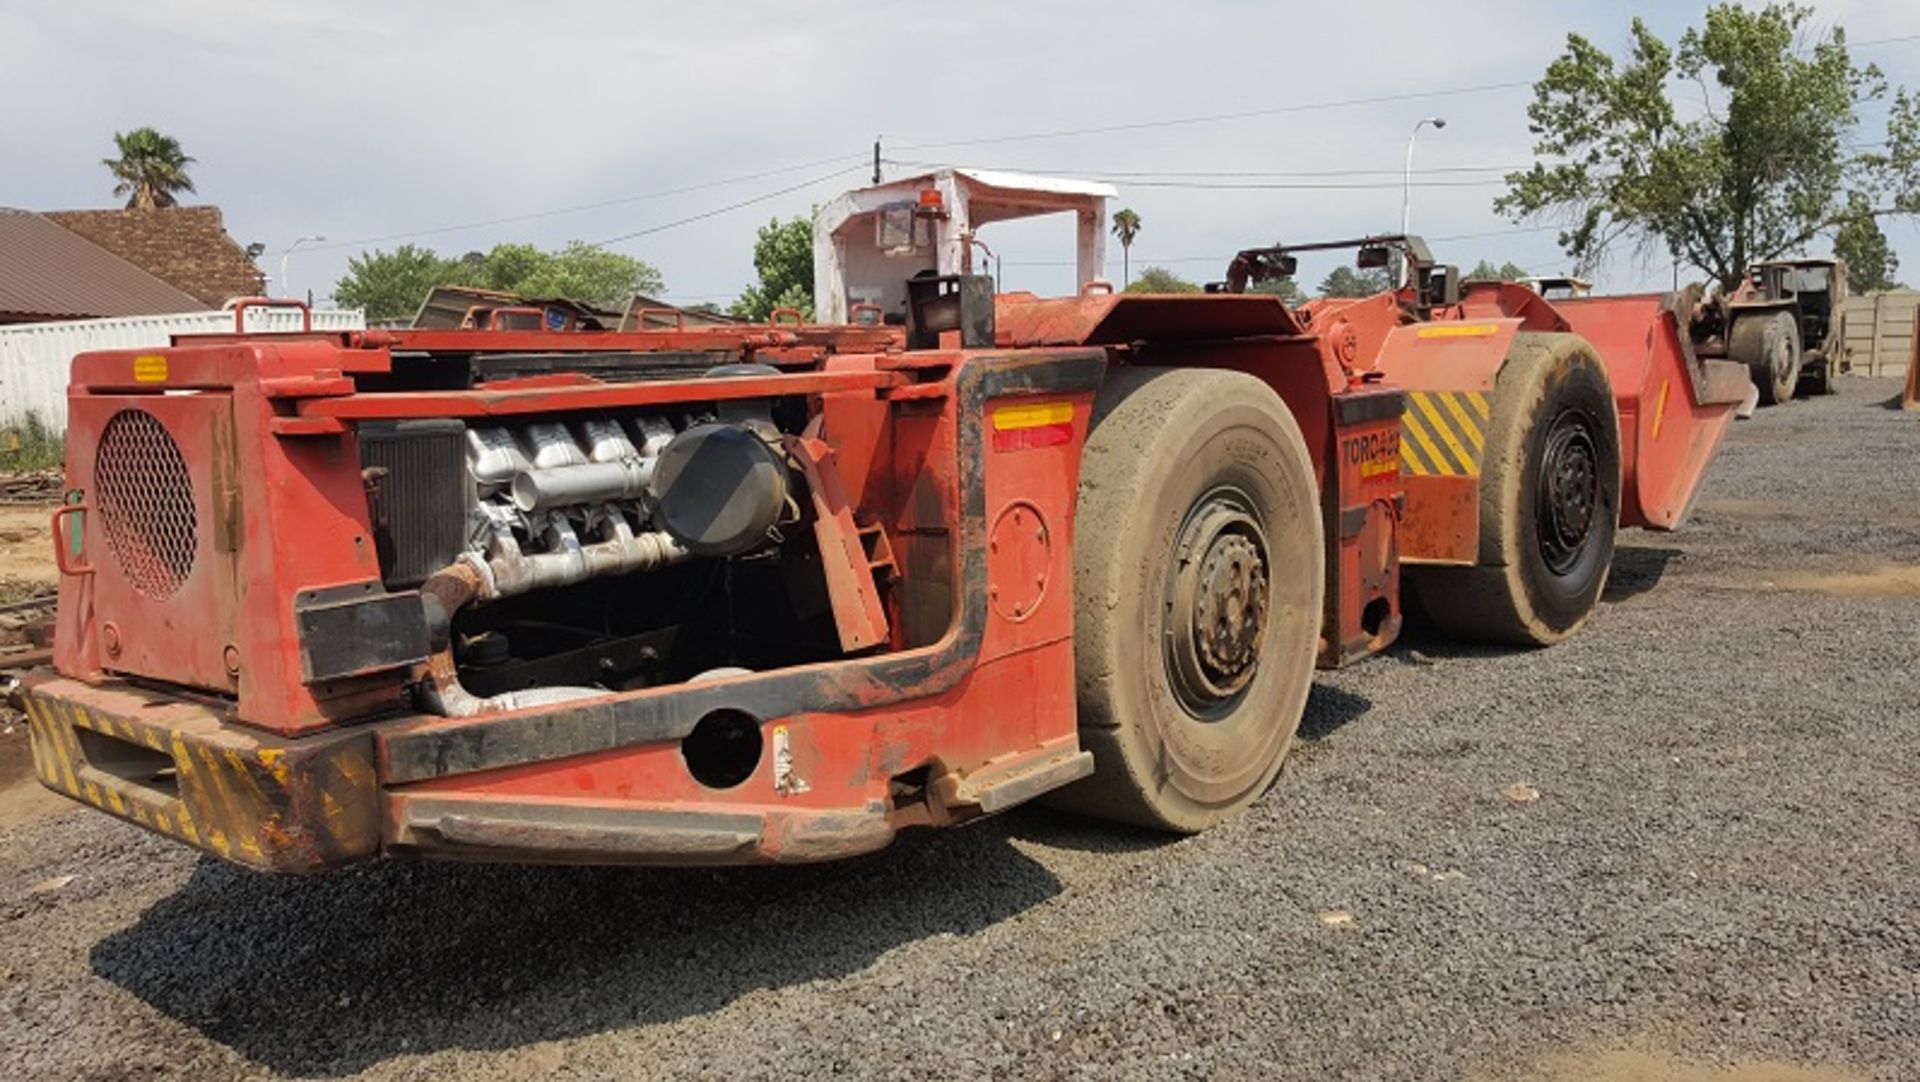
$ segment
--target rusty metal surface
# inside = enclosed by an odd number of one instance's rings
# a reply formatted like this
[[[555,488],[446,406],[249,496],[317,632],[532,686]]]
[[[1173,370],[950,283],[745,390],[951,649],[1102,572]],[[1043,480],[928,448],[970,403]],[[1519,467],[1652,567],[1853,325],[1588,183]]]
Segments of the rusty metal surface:
[[[1572,317],[1529,293],[1498,290],[1418,323],[1392,294],[1290,309],[1271,296],[1001,296],[996,350],[898,352],[898,331],[791,324],[630,332],[418,331],[268,336],[181,345],[157,355],[94,353],[75,362],[73,484],[93,494],[95,464],[83,449],[128,408],[162,412],[193,479],[194,565],[166,583],[193,603],[144,596],[95,524],[62,576],[58,666],[72,677],[40,687],[34,725],[52,785],[140,824],[221,853],[202,826],[218,823],[228,858],[291,871],[344,862],[376,851],[572,862],[731,863],[827,859],[879,848],[904,824],[943,824],[994,811],[1085,774],[1075,730],[1070,563],[1077,464],[1096,392],[1110,364],[1213,366],[1257,375],[1289,406],[1312,456],[1330,558],[1320,661],[1339,666],[1383,648],[1398,633],[1400,561],[1471,562],[1477,550],[1478,470],[1494,381],[1516,330],[1562,329]],[[816,422],[787,446],[807,482],[843,660],[796,664],[695,683],[626,689],[460,717],[406,713],[405,696],[423,681],[445,690],[457,676],[433,607],[453,612],[459,585],[425,587],[435,654],[424,668],[302,662],[296,599],[348,584],[379,584],[353,426],[363,419],[511,416],[699,403],[741,398],[813,399]],[[623,350],[766,360],[782,372],[729,379],[611,383],[563,370],[463,389],[361,392],[355,376],[389,376],[395,350],[457,357],[518,351],[563,357]],[[1612,370],[1667,364],[1671,393],[1712,414],[1712,367],[1680,350],[1647,354],[1648,321],[1670,316],[1638,304],[1587,310],[1625,341],[1600,345]],[[724,786],[694,775],[681,741],[713,715],[745,718],[766,747]],[[176,763],[177,795],[85,762],[95,719],[116,739]],[[126,668],[224,696],[219,709],[141,692],[144,713],[98,699]],[[1662,412],[1648,446],[1681,432],[1719,434],[1693,414]],[[1699,476],[1647,457],[1690,498]],[[316,750],[347,748],[363,771],[325,766]],[[351,803],[351,841],[326,833],[342,801]],[[876,585],[873,564],[889,565],[896,582]],[[130,625],[188,632],[160,638]]]
[[[1097,345],[1123,344],[1139,340],[1162,342],[1198,341],[1269,336],[1291,336],[1303,333],[1299,322],[1278,298],[1255,294],[1169,295],[1095,293],[1071,298],[1040,299],[1028,294],[1000,295],[996,308],[996,341],[1000,346]]]
[[[1326,669],[1343,666],[1382,650],[1396,639],[1402,624],[1400,605],[1400,565],[1408,524],[1406,483],[1407,447],[1401,427],[1408,396],[1390,385],[1372,383],[1353,387],[1332,398],[1334,457],[1324,498],[1325,528],[1330,541],[1324,625],[1316,664]]]
[[[701,716],[717,710],[737,710],[759,719],[793,712],[850,709],[939,694],[957,685],[973,665],[986,630],[986,461],[981,413],[988,397],[1090,390],[1104,373],[1105,356],[1097,351],[1038,351],[1002,356],[989,355],[962,365],[956,380],[962,470],[957,482],[961,521],[954,544],[960,580],[956,583],[958,622],[937,644],[926,648],[852,660],[799,667],[701,685],[635,691],[553,709],[516,712],[478,719],[420,718],[386,729],[382,736],[388,776],[397,783],[565,758],[623,746],[681,739]]]
[[[374,855],[379,847],[378,796],[371,735],[353,730],[301,740],[281,740],[233,727],[207,707],[116,683],[94,686],[39,671],[23,682],[36,774],[43,785],[114,816],[240,864],[277,872],[313,872]]]
[[[1622,524],[1665,530],[1677,529],[1685,520],[1738,407],[1752,389],[1745,365],[1698,356],[1683,321],[1683,300],[1673,293],[1573,300],[1561,306],[1575,331],[1592,344],[1608,370],[1619,414],[1622,467]]]
[[[546,351],[667,351],[702,350],[726,353],[773,351],[800,348],[834,353],[877,352],[903,346],[903,331],[895,327],[840,327],[784,323],[776,327],[770,324],[694,325],[658,330],[553,332],[529,330],[402,330],[354,332],[336,337],[354,348],[457,354],[461,353]]]
[[[1407,506],[1402,528],[1400,558],[1403,563],[1414,563],[1469,566],[1478,562],[1479,550],[1479,477],[1466,475],[1429,476],[1410,476],[1405,479]]]
[[[757,398],[863,390],[877,390],[906,382],[902,377],[880,372],[843,372],[839,373],[801,373],[716,380],[680,380],[633,384],[609,384],[580,380],[558,382],[524,380],[507,387],[493,386],[467,391],[414,391],[303,400],[300,413],[305,416],[357,419],[378,418],[515,416],[566,410],[588,410],[640,406],[655,406],[722,399]]]
[[[62,508],[78,541],[62,549],[54,665],[65,675],[96,681],[110,672],[133,674],[234,697],[239,716],[260,729],[286,734],[311,731],[399,705],[405,671],[307,683],[294,600],[302,591],[380,578],[357,447],[350,431],[283,437],[273,426],[286,418],[285,393],[335,393],[341,384],[337,346],[314,338],[265,344],[249,337],[152,353],[125,351],[84,354],[75,360],[76,383],[69,395],[67,482],[80,501]],[[191,558],[170,566],[177,580],[161,591],[131,573],[140,565],[116,552],[105,437],[118,418],[145,415],[158,421],[184,465],[185,493],[172,483],[190,528]],[[128,536],[136,551],[154,543],[138,531]],[[125,389],[103,389],[83,381],[90,376]]]
[[[1515,334],[1523,328],[1520,319],[1504,318],[1444,319],[1402,326],[1390,332],[1373,363],[1362,367],[1382,373],[1387,380],[1407,390],[1425,392],[1471,392],[1490,396]]]
[[[814,530],[838,634],[843,649],[852,653],[888,642],[888,622],[876,581],[828,444],[820,439],[788,436],[785,441],[788,453],[801,466],[814,509]]]

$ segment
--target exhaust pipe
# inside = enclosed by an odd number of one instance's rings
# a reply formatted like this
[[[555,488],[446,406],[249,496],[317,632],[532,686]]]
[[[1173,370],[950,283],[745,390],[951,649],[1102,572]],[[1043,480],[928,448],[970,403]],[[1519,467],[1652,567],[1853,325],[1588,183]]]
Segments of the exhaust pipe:
[[[421,708],[445,717],[469,717],[539,706],[548,706],[609,694],[603,688],[558,686],[519,690],[482,698],[460,684],[452,647],[452,623],[456,613],[475,600],[492,600],[540,589],[573,584],[604,575],[624,574],[667,566],[690,558],[686,549],[664,532],[624,533],[620,537],[558,552],[495,557],[489,561],[471,553],[428,577],[420,589],[429,632],[430,655],[419,695]]]

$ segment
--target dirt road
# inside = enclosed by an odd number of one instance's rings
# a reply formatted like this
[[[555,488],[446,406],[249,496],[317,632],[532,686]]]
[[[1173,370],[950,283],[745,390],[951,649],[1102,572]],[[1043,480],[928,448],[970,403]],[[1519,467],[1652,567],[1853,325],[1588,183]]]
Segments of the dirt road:
[[[317,880],[273,880],[232,869],[94,814],[65,809],[0,824],[0,1078],[522,1078],[985,1077],[1796,1082],[1915,1078],[1920,1041],[1920,418],[1882,408],[1895,385],[1845,380],[1841,396],[1772,409],[1739,426],[1684,533],[1630,536],[1594,624],[1573,642],[1541,652],[1459,648],[1415,633],[1390,655],[1319,679],[1298,751],[1275,789],[1252,813],[1208,835],[1182,841],[1024,810],[961,831],[912,837],[873,857],[833,867],[715,873],[380,864]]]

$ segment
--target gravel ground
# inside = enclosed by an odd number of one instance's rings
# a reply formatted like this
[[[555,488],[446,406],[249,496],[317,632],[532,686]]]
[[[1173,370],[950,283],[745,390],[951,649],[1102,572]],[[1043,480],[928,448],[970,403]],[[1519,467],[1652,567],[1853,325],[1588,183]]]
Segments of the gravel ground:
[[[1913,1077],[1920,1060],[1920,760],[1913,747],[1920,679],[1920,418],[1884,408],[1892,383],[1845,380],[1839,397],[1792,404],[1739,424],[1686,531],[1626,538],[1604,607],[1581,637],[1546,652],[1466,650],[1415,634],[1389,655],[1319,680],[1301,743],[1276,789],[1246,817],[1181,842],[1025,810],[960,831],[913,837],[874,857],[823,869],[667,872],[385,864],[308,882],[263,878],[228,868],[94,814],[60,809],[0,830],[0,1077],[730,1078],[800,1075],[1446,1079],[1585,1078],[1685,1078],[1794,1080]]]

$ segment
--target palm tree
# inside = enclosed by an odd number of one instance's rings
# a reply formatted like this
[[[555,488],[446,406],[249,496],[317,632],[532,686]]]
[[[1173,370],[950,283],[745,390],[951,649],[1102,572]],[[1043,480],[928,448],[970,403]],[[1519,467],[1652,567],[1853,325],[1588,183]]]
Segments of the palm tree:
[[[1113,214],[1111,231],[1119,240],[1123,249],[1123,290],[1130,282],[1130,247],[1142,226],[1141,218],[1132,208],[1124,208]]]
[[[113,191],[115,196],[128,196],[127,209],[151,209],[176,205],[178,193],[195,191],[185,168],[196,160],[184,154],[178,141],[148,126],[112,136],[120,156],[102,161],[117,180]]]

